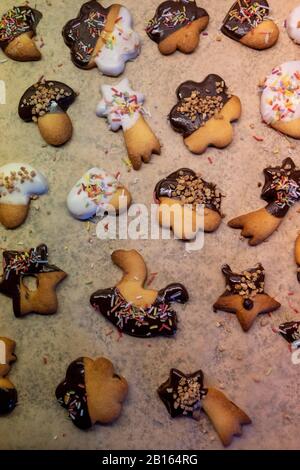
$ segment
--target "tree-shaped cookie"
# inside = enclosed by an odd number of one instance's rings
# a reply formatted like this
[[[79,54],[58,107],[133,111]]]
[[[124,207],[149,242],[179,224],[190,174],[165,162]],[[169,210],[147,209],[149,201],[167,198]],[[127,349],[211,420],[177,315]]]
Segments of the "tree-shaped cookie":
[[[226,290],[218,299],[213,306],[215,311],[219,310],[236,314],[243,330],[248,331],[259,314],[269,313],[279,308],[280,304],[266,293],[264,289],[265,283],[265,273],[263,265],[259,264],[255,267],[244,271],[240,273],[233,272],[228,265],[224,265],[222,269],[226,282]]]
[[[6,337],[0,337],[0,402],[0,416],[2,416],[12,412],[16,406],[18,401],[17,391],[14,385],[7,377],[7,376],[10,371],[11,365],[15,362],[17,358],[14,352],[15,351],[16,343],[12,340]]]
[[[152,154],[160,154],[161,147],[158,140],[143,117],[143,104],[145,99],[142,93],[133,91],[127,78],[125,78],[115,86],[105,85],[101,86],[102,99],[97,108],[97,115],[100,117],[106,117],[109,127],[113,131],[117,131],[122,128],[129,158],[134,169],[138,170],[141,166],[143,160],[147,164],[150,160]]]
[[[239,119],[241,112],[241,104],[239,98],[230,94],[224,80],[219,76],[214,74],[210,74],[201,82],[187,81],[181,84],[177,90],[178,103],[174,106],[169,115],[170,123],[173,129],[183,135],[185,144],[192,153],[199,154],[204,153],[208,146],[214,146],[218,148],[223,148],[229,145],[233,139],[233,130],[231,122]]]
[[[185,374],[177,369],[171,369],[168,380],[161,385],[158,389],[159,396],[165,405],[172,418],[181,417],[189,417],[196,420],[201,420],[201,410],[203,410],[212,423],[224,446],[229,446],[235,435],[239,436],[242,435],[242,426],[251,423],[251,419],[247,415],[247,414],[231,401],[220,391],[215,388],[204,386],[204,375],[201,369],[192,374]]]
[[[264,169],[265,183],[260,197],[268,203],[266,207],[235,218],[229,221],[228,224],[231,228],[242,229],[241,235],[249,239],[249,245],[255,246],[267,239],[280,225],[287,213],[290,207],[300,199],[300,171],[291,158],[286,158],[281,165],[274,167],[268,167]]]

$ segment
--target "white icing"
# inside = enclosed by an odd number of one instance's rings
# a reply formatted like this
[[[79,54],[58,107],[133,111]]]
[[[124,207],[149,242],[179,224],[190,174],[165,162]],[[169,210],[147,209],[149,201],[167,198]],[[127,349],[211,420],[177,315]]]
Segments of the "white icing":
[[[287,62],[273,69],[271,75],[268,76],[265,81],[261,98],[261,113],[264,121],[269,124],[281,121],[285,122],[289,122],[294,120],[300,118],[300,61],[290,61],[292,62]]]
[[[127,78],[124,78],[119,84],[114,86],[106,85],[101,86],[102,99],[98,105],[96,111],[97,116],[102,117],[106,117],[110,128],[113,131],[117,131],[122,127],[124,131],[128,130],[135,125],[142,111],[142,106],[144,102],[144,95],[141,93],[133,91]]]
[[[300,44],[300,5],[299,5],[292,10],[289,15],[286,22],[286,26],[288,34],[293,41],[298,44]]]
[[[95,59],[96,64],[101,72],[106,75],[113,76],[117,76],[124,72],[126,61],[135,59],[140,54],[140,38],[138,34],[132,30],[132,17],[128,9],[122,6],[119,12],[119,18],[115,25],[113,32],[109,33],[103,32],[102,36],[105,41],[105,44]]]
[[[43,175],[32,167],[26,164],[18,163],[12,163],[0,167],[0,203],[3,204],[26,205],[29,203],[31,196],[45,194],[48,189],[48,185],[47,181]]]
[[[111,174],[100,168],[92,168],[81,177],[69,193],[67,200],[67,205],[70,212],[74,217],[81,220],[85,220],[98,215],[104,214],[113,196],[120,185],[118,180]]]

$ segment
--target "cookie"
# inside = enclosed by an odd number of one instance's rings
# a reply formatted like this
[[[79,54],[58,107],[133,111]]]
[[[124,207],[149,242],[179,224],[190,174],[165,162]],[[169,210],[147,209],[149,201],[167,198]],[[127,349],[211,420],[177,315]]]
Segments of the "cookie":
[[[112,363],[107,359],[102,357],[95,360],[85,357],[81,357],[70,364],[67,370],[66,376],[64,381],[60,383],[56,389],[56,397],[61,406],[67,410],[70,418],[75,426],[83,430],[88,429],[97,423],[104,424],[112,423],[118,418],[122,410],[122,406],[128,391],[128,385],[126,379],[116,374]]]
[[[288,136],[298,139],[300,139],[300,97],[299,93],[300,81],[300,61],[291,61],[274,68],[269,76],[264,81],[261,99],[261,104],[260,108],[263,121],[276,130]]]
[[[92,168],[84,174],[71,190],[67,199],[67,205],[70,212],[74,217],[80,220],[85,220],[93,218],[95,216],[102,216],[108,213],[119,214],[127,210],[131,203],[131,194],[119,181],[116,177],[104,170],[99,168]]]
[[[169,115],[170,124],[175,131],[183,135],[185,145],[192,153],[199,154],[204,153],[208,146],[213,146],[219,148],[223,148],[229,145],[233,139],[233,129],[231,123],[239,118],[241,114],[241,104],[239,98],[230,94],[224,80],[219,76],[214,74],[210,74],[201,82],[187,81],[181,84],[177,90],[178,103],[174,106]]]
[[[288,212],[289,208],[295,204],[300,198],[300,169],[296,168],[295,164],[291,158],[286,158],[280,166],[264,168],[265,183],[260,197],[268,203],[266,207],[230,220],[228,224],[231,228],[242,229],[241,235],[249,239],[249,245],[254,246],[260,244],[270,236],[279,226]]]
[[[271,47],[277,42],[279,35],[279,29],[269,15],[270,9],[268,1],[264,0],[238,0],[233,4],[224,20],[221,30],[228,37],[239,42],[244,45],[257,50],[263,50]]]
[[[201,417],[201,408],[204,411],[212,423],[224,446],[230,445],[235,435],[239,436],[242,435],[242,425],[251,424],[251,420],[246,413],[231,401],[220,391],[214,388],[204,386],[204,375],[202,369],[192,374],[185,374],[177,369],[171,369],[169,379],[158,388],[158,394],[165,405],[172,418],[184,416],[189,417],[198,421]]]
[[[296,349],[299,347],[300,337],[300,322],[298,321],[291,321],[280,324],[277,331],[284,339]]]
[[[300,44],[300,5],[299,5],[293,9],[290,13],[286,21],[286,26],[287,32],[289,36],[296,44]]]
[[[26,5],[26,6],[13,7],[2,16],[0,23],[0,47],[9,58],[18,61],[36,61],[41,59],[41,54],[32,38],[36,35],[36,28],[42,17],[42,14],[37,10]]]
[[[300,282],[300,234],[299,234],[296,239],[295,244],[295,260],[298,267],[297,272],[297,277],[299,284]]]
[[[228,265],[224,265],[222,268],[226,283],[226,290],[218,299],[213,306],[214,311],[220,310],[222,311],[236,314],[242,328],[245,332],[249,330],[258,315],[275,311],[282,305],[265,293],[265,273],[263,265],[259,264],[255,267],[239,273],[234,273]]]
[[[200,33],[205,30],[209,22],[209,16],[206,10],[197,6],[196,2],[192,0],[167,0],[159,5],[154,16],[147,24],[146,31],[149,37],[158,44],[158,48],[161,53],[168,56],[178,50],[184,53],[191,53],[197,48],[200,38]]]
[[[11,365],[15,362],[17,358],[14,352],[15,351],[16,343],[12,340],[8,338],[4,337],[0,337],[0,416],[6,415],[12,412],[17,404],[18,399],[17,392],[13,383],[6,377],[10,371]]]
[[[0,277],[0,293],[12,298],[13,304],[13,310],[16,317],[22,317],[30,313],[35,313],[44,315],[48,315],[56,313],[58,305],[56,290],[57,286],[67,275],[66,273],[57,267],[48,263],[48,250],[46,244],[41,244],[36,248],[32,248],[28,251],[3,251],[3,271],[2,280]],[[26,282],[27,277],[36,278],[36,290],[32,290],[27,287]]]
[[[115,132],[122,128],[128,155],[134,169],[136,170],[140,169],[142,162],[149,163],[152,154],[160,154],[161,147],[158,140],[143,117],[143,104],[145,99],[142,93],[133,91],[126,77],[117,85],[112,86],[106,85],[101,86],[102,99],[98,105],[96,112],[98,117],[106,117],[110,129]]]
[[[43,77],[40,81],[29,87],[23,95],[20,100],[18,111],[20,118],[26,122],[33,122],[37,123],[41,135],[48,144],[55,146],[61,146],[71,139],[73,131],[72,123],[66,111],[76,98],[76,93],[69,87],[63,83],[55,81],[46,81]]]
[[[78,67],[85,69],[91,69],[97,66],[104,75],[117,76],[123,73],[127,61],[135,59],[140,54],[140,39],[138,34],[133,31],[132,26],[132,16],[128,9],[122,5],[114,4],[107,8],[103,7],[97,0],[92,0],[83,4],[77,17],[69,21],[64,27],[62,32],[66,45],[70,48],[72,61]]]
[[[206,182],[201,176],[196,174],[193,170],[183,168],[174,172],[157,183],[154,192],[156,202],[159,204],[158,219],[161,226],[172,229],[177,238],[185,240],[190,240],[194,238],[200,228],[207,232],[213,232],[218,228],[221,222],[221,202],[222,196],[220,192],[214,184]],[[204,205],[204,228],[202,217],[198,217],[197,205]]]
[[[175,311],[171,308],[171,304],[175,302],[180,303],[186,303],[189,297],[187,291],[183,285],[178,283],[173,283],[158,291],[144,288],[147,277],[147,269],[144,261],[141,255],[135,250],[117,250],[112,253],[112,260],[117,266],[121,268],[124,274],[121,280],[115,287],[99,290],[92,294],[90,299],[91,305],[105,317],[121,331],[129,335],[143,338],[147,338],[161,335],[164,336],[170,336],[174,335],[177,329],[177,316]]]

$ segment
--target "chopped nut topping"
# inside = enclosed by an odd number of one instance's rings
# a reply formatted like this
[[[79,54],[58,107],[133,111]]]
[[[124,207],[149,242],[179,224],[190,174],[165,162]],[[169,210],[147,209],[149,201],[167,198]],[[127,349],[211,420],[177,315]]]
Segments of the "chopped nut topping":
[[[50,102],[57,102],[61,99],[65,97],[69,97],[73,94],[66,90],[55,87],[53,82],[47,82],[43,79],[34,85],[35,93],[29,98],[24,98],[22,102],[21,107],[28,106],[32,106],[32,111],[33,121],[37,122],[37,117],[45,115],[49,110]]]

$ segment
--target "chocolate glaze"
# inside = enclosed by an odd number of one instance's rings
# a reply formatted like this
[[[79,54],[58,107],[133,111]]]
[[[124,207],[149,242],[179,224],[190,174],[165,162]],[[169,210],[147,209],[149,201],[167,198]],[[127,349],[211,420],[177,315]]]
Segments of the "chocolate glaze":
[[[292,321],[290,322],[286,322],[279,325],[279,332],[284,339],[290,343],[292,343],[295,341],[300,339],[300,322],[298,321]]]
[[[0,416],[2,416],[11,413],[15,408],[17,404],[18,399],[17,392],[15,388],[0,388]]]
[[[232,39],[239,41],[241,39],[248,33],[256,27],[260,23],[266,19],[269,13],[269,3],[265,0],[240,0],[239,2],[235,2],[230,9],[225,19],[221,30],[224,34]],[[249,8],[251,9],[252,6],[257,7],[257,13],[255,13],[255,8],[252,16],[248,9]],[[233,16],[234,11],[237,13]],[[243,10],[245,14],[243,16]]]
[[[41,84],[44,87],[50,90],[55,89],[64,90],[64,92],[70,94],[70,96],[64,96],[57,100],[52,100],[49,104],[46,111],[48,113],[55,113],[66,112],[69,107],[74,101],[76,97],[76,94],[72,88],[61,82],[50,80],[47,81],[39,82],[33,85],[27,89],[21,98],[19,104],[18,111],[20,118],[26,122],[32,121],[34,116],[32,112],[35,105],[30,105],[28,102],[35,94],[39,85]],[[24,104],[24,100],[26,100],[28,104]]]
[[[56,397],[61,406],[67,410],[74,425],[83,430],[90,428],[92,424],[88,409],[88,400],[85,381],[85,371],[84,358],[81,357],[70,364],[67,370],[65,380],[59,384],[56,390]]]
[[[200,370],[192,374],[187,375],[176,369],[171,369],[169,379],[158,388],[158,394],[165,405],[170,415],[174,418],[180,416],[187,416],[198,420],[200,417],[201,401],[206,395],[208,390],[204,386],[204,373]],[[181,388],[186,387],[192,395],[188,402],[184,401],[184,397],[182,397]],[[186,394],[184,390],[183,395]]]
[[[296,167],[294,161],[289,157],[282,161],[282,166],[264,168],[265,183],[260,196],[268,203],[266,210],[275,217],[282,218],[286,215],[290,207],[298,201],[300,200],[300,169]]]
[[[13,302],[13,309],[16,317],[21,317],[20,292],[20,286],[23,278],[27,276],[36,276],[43,273],[47,273],[61,271],[58,267],[48,264],[48,250],[46,244],[41,244],[36,249],[32,248],[29,252],[11,251],[7,251],[3,252],[3,276],[0,282],[0,293],[12,298]]]
[[[91,305],[103,315],[121,331],[132,336],[147,338],[160,335],[167,336],[174,335],[177,329],[177,316],[175,311],[170,308],[170,304],[174,302],[181,303],[186,303],[189,297],[187,291],[183,285],[178,283],[174,283],[159,291],[157,298],[151,306],[143,309],[138,307],[130,306],[120,293],[116,287],[99,290],[92,294],[90,299]]]
[[[92,0],[83,4],[77,17],[69,21],[64,27],[62,33],[65,43],[71,50],[71,57],[74,64],[79,67],[84,68],[88,65],[98,40],[105,27],[110,9],[110,7],[106,8],[102,7],[96,0]]]
[[[176,1],[168,0],[159,5],[153,18],[148,23],[146,30],[147,34],[154,42],[159,43],[176,31],[196,20],[200,18],[209,16],[205,9],[198,7],[195,1],[191,0],[182,0]]]
[[[36,33],[36,28],[42,17],[42,13],[35,9],[33,9],[28,6],[20,6],[18,7],[14,7],[3,15],[0,22],[0,47],[3,49],[5,49],[9,43],[22,34],[28,32],[33,32],[34,36]],[[9,22],[9,26],[5,27],[5,23],[7,22],[7,17],[8,13],[10,17]],[[5,28],[1,28],[2,24]]]
[[[181,133],[185,137],[187,137],[204,125],[209,119],[208,114],[206,117],[201,113],[197,113],[196,119],[194,121],[185,113],[178,111],[184,102],[184,99],[190,97],[194,91],[198,92],[202,98],[209,97],[215,97],[220,96],[222,99],[221,103],[223,107],[231,97],[228,93],[227,87],[223,79],[219,76],[214,74],[209,74],[202,82],[186,81],[179,86],[176,92],[179,102],[173,107],[169,115],[169,119],[172,127],[175,131]],[[223,91],[220,93],[216,92],[218,88],[217,83],[224,83]]]

